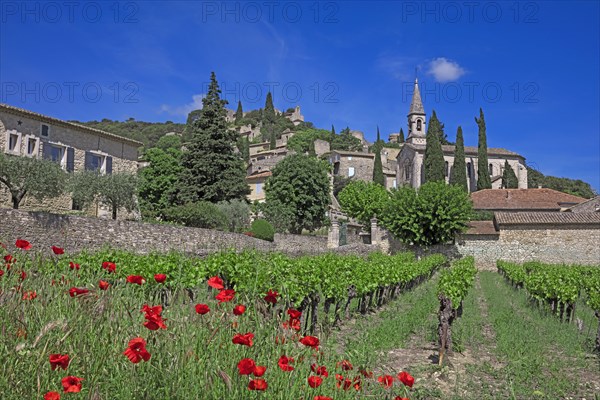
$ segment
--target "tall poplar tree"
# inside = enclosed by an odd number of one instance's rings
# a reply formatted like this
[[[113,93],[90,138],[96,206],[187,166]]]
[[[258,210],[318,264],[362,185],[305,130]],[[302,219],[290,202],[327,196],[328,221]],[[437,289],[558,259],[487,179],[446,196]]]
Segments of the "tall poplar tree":
[[[271,92],[268,92],[266,98],[265,107],[262,114],[262,123],[261,132],[263,141],[269,141],[274,149],[273,141],[273,137],[275,129],[275,124],[276,116]]]
[[[507,160],[505,160],[504,169],[502,177],[502,188],[510,189],[517,188],[518,188],[518,180],[516,175],[513,169],[510,165]]]
[[[479,129],[478,140],[478,159],[477,190],[488,189],[492,189],[491,181],[488,169],[487,138],[486,140],[486,128],[484,116],[482,109],[480,108],[480,118],[474,117]]]
[[[402,128],[401,128],[399,133],[398,142],[399,143],[403,143],[405,142],[405,138],[404,133]]]
[[[373,150],[375,154],[374,166],[373,173],[373,181],[378,184],[385,187],[385,177],[383,173],[383,167],[381,158],[382,142],[380,136],[380,131],[377,125],[377,132],[376,141],[373,147]]]
[[[445,164],[443,154],[442,146],[440,142],[440,138],[442,127],[434,110],[433,109],[426,135],[426,146],[424,158],[424,176],[425,182],[438,181],[445,182]]]
[[[241,101],[238,101],[238,104],[237,109],[235,115],[235,122],[236,124],[240,122],[240,121],[243,117],[243,112],[242,105]]]
[[[220,98],[221,91],[213,71],[207,95],[203,100],[203,106],[201,116],[192,125],[191,139],[182,155],[182,170],[179,184],[180,188],[179,201],[184,204],[202,201],[219,202],[244,197],[249,191],[245,178],[244,163],[239,152],[234,151],[237,137],[237,133],[227,128],[225,105],[227,101]]]
[[[467,192],[469,191],[466,173],[466,166],[464,144],[463,133],[460,125],[457,130],[456,141],[454,156],[454,162],[449,181],[450,184],[456,185],[462,188]]]

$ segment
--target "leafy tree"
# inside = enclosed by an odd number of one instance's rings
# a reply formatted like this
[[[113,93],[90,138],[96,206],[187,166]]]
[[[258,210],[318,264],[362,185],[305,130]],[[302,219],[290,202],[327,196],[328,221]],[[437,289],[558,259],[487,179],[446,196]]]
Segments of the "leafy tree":
[[[456,142],[454,156],[454,164],[450,176],[449,183],[461,187],[468,194],[469,190],[466,173],[466,164],[465,157],[464,142],[462,128],[459,126],[457,130]]]
[[[247,201],[236,199],[234,200],[217,203],[217,207],[222,214],[225,215],[228,221],[228,227],[230,232],[243,232],[247,228],[250,223],[250,208]]]
[[[428,182],[417,189],[406,186],[392,192],[390,201],[384,210],[382,217],[383,226],[387,228],[396,238],[405,243],[423,246],[428,246],[440,243],[446,243],[454,239],[457,233],[465,230],[472,212],[472,204],[468,193],[458,186],[452,185],[447,185],[443,182]]]
[[[442,148],[440,141],[440,132],[442,127],[437,118],[435,111],[433,111],[430,119],[426,137],[427,139],[424,160],[424,176],[425,182],[441,181],[445,183],[445,163]]]
[[[287,213],[292,216],[289,231],[293,233],[301,233],[303,229],[314,231],[325,223],[325,214],[330,203],[330,184],[328,174],[330,167],[327,162],[310,156],[296,154],[285,158],[273,168],[271,177],[267,179],[265,186],[266,204],[265,214],[269,216],[269,206],[285,208]]]
[[[199,201],[199,202],[176,206],[165,210],[165,220],[191,227],[210,229],[226,230],[228,227],[228,220],[226,215],[221,212],[215,204],[205,201]]]
[[[144,219],[152,219],[158,217],[164,217],[163,211],[173,206],[176,196],[178,178],[181,173],[181,151],[177,148],[169,148],[165,149],[157,148],[148,149],[144,154],[144,160],[150,164],[139,171],[139,203],[141,214]]]
[[[314,141],[318,139],[329,141],[331,135],[329,131],[322,129],[309,129],[305,130],[296,131],[293,136],[289,140],[287,144],[288,149],[292,149],[298,153],[302,154],[306,153],[310,151],[311,143],[314,145]]]
[[[504,171],[503,170],[502,181],[502,187],[507,189],[518,188],[518,180],[516,175],[514,171],[510,165],[507,160],[505,160]]]
[[[339,135],[335,135],[332,140],[331,146],[331,150],[354,151],[362,151],[362,145],[361,140],[351,135],[349,127],[347,127],[341,131]]]
[[[590,184],[583,181],[561,177],[550,176],[546,176],[536,169],[528,165],[527,169],[528,173],[527,177],[528,181],[528,188],[538,188],[539,186],[556,190],[586,198],[591,198],[596,196],[596,193],[592,188]]]
[[[10,193],[13,206],[14,209],[18,209],[21,202],[26,195],[29,195],[40,201],[46,199],[60,196],[63,192],[67,176],[57,163],[47,160],[42,160],[26,157],[11,156],[0,153],[0,183],[3,184]]]
[[[337,198],[339,199],[338,195],[350,182],[354,181],[353,177],[346,177],[339,175],[337,175],[333,177],[333,195]]]
[[[70,180],[70,185],[72,192],[73,200],[83,207],[96,203],[106,204],[110,207],[112,214],[112,219],[117,219],[117,214],[119,209],[124,208],[129,212],[134,211],[137,207],[137,195],[138,177],[133,173],[129,173],[123,172],[101,175],[94,171],[82,171],[73,175]]]
[[[180,152],[181,147],[182,145],[181,136],[177,135],[165,135],[159,139],[156,143],[154,147],[166,151],[169,149],[174,149]]]
[[[236,126],[242,120],[243,116],[243,112],[242,105],[241,101],[238,101],[238,104],[237,109],[235,115],[235,120]]]
[[[370,228],[370,219],[376,216],[381,218],[388,203],[390,198],[389,192],[382,186],[373,182],[366,182],[359,180],[348,183],[346,186],[339,194],[339,202],[342,209],[346,214],[362,223],[365,227]]]
[[[404,133],[402,128],[401,128],[399,133],[398,142],[399,143],[403,143],[405,142],[405,138]]]
[[[262,214],[271,224],[277,233],[284,233],[289,231],[292,229],[292,225],[296,217],[295,212],[288,204],[277,199],[273,199],[267,203],[260,203],[256,205],[258,215]]]
[[[182,170],[179,183],[180,189],[179,199],[181,203],[193,203],[201,200],[213,202],[242,198],[250,192],[245,180],[245,175],[244,163],[239,153],[234,151],[237,135],[235,131],[227,129],[225,106],[228,102],[220,98],[220,89],[213,71],[207,95],[203,100],[203,108],[201,117],[193,123],[193,136],[182,156]]]
[[[485,123],[484,116],[482,109],[480,107],[480,115],[479,119],[475,117],[475,120],[477,124],[479,129],[478,150],[478,170],[477,189],[479,190],[492,188],[491,181],[489,174],[488,165],[487,144],[486,133],[486,127]]]

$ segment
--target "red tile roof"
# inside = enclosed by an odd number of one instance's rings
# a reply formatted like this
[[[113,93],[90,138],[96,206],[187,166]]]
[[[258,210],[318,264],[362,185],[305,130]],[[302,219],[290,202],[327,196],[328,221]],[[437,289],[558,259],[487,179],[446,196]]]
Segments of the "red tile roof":
[[[592,212],[579,213],[563,212],[497,212],[493,215],[497,226],[508,225],[588,225],[593,228],[600,229],[600,213]]]
[[[490,221],[470,221],[468,224],[468,228],[464,235],[498,235],[499,233],[495,228],[493,221],[489,220]]]
[[[264,172],[263,172],[247,176],[246,178],[247,182],[249,180],[253,180],[255,179],[268,177],[272,175],[271,171],[266,171]]]
[[[546,188],[540,188],[538,189],[486,189],[470,193],[474,208],[480,210],[515,210],[530,211],[534,210],[543,211],[560,211],[562,206],[566,207],[586,201],[587,199]]]

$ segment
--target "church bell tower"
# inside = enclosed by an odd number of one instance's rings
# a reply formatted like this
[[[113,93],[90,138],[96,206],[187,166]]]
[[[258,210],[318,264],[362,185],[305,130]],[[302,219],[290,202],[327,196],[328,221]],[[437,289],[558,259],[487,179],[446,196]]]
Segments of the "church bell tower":
[[[414,144],[426,144],[426,116],[422,102],[418,85],[418,80],[416,77],[415,81],[413,95],[408,116],[408,136],[406,142]]]

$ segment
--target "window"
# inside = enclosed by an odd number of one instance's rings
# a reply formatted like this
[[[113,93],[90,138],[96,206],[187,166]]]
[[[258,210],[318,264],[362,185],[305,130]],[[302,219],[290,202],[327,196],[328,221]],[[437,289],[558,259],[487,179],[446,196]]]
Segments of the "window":
[[[393,179],[392,183],[392,187],[395,188],[397,188],[397,180],[395,179]]]
[[[406,181],[409,181],[411,177],[411,167],[409,162],[406,162],[404,166],[404,170],[405,178]]]
[[[256,183],[256,194],[258,194],[262,193],[262,183]]]
[[[472,176],[472,167],[470,162],[468,163],[467,164],[467,177],[470,179]]]
[[[417,119],[417,131],[421,131],[422,129],[422,121],[419,119]]]
[[[50,146],[50,160],[57,163],[62,164],[62,162],[64,155],[64,148],[60,146]]]
[[[41,130],[40,132],[41,136],[46,137],[50,136],[49,135],[49,126],[45,124],[42,124],[41,126]]]
[[[28,138],[27,139],[27,156],[34,157],[32,156],[37,156],[39,147],[39,139],[35,137],[30,137]]]
[[[445,176],[448,177],[449,175],[449,162],[447,161],[445,161]]]
[[[80,203],[75,199],[73,199],[72,202],[72,210],[75,211],[81,211],[82,209],[82,207]]]
[[[16,133],[9,133],[8,138],[8,152],[14,153],[17,154],[20,152],[20,134]]]
[[[492,176],[493,176],[493,164],[490,163],[488,167],[489,171],[489,175]]]
[[[349,167],[348,172],[348,177],[353,177],[355,173],[355,168],[353,167]]]
[[[85,152],[85,170],[90,171],[96,171],[102,174],[106,173],[110,173],[107,161],[107,157],[105,155],[89,152]]]

